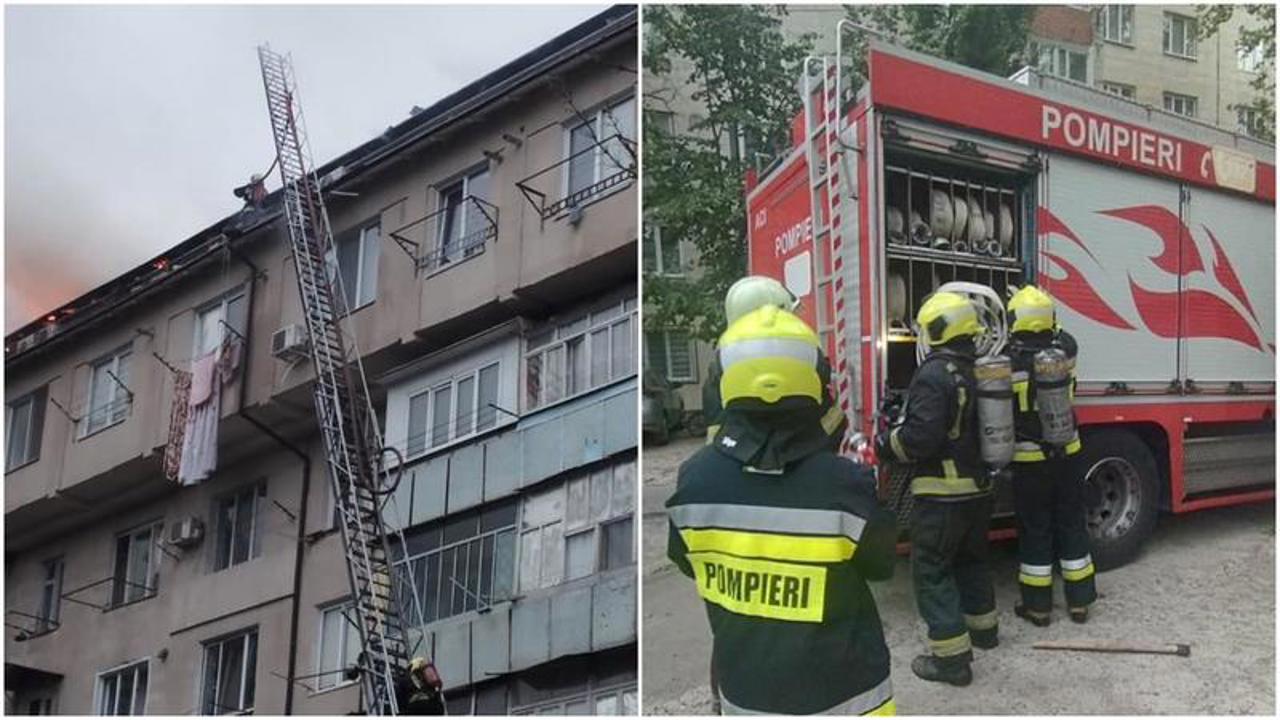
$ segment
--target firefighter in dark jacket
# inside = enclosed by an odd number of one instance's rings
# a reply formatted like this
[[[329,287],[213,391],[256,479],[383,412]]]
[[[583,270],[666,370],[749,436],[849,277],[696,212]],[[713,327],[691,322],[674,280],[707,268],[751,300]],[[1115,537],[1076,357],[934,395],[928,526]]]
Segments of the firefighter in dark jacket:
[[[901,422],[877,439],[877,456],[912,465],[910,486],[914,499],[911,527],[913,585],[918,609],[927,625],[930,653],[914,658],[911,669],[922,679],[962,686],[972,682],[972,646],[988,649],[998,645],[998,631],[987,538],[992,505],[987,470],[982,466],[977,429],[976,389],[973,372],[976,336],[982,332],[975,308],[963,295],[939,291],[926,300],[917,314],[918,329],[930,350],[909,384]]]
[[[680,466],[677,490],[669,501],[669,558],[692,580],[705,603],[713,637],[712,660],[723,713],[894,715],[888,650],[868,580],[886,579],[892,575],[896,534],[894,517],[877,504],[874,478],[868,470],[832,453],[819,421],[821,388],[817,371],[818,337],[802,320],[774,305],[753,310],[731,324],[720,340],[721,394],[725,401],[724,419],[714,440]]]
[[[1070,404],[1074,394],[1074,368],[1078,350],[1075,339],[1057,325],[1053,298],[1035,286],[1025,286],[1010,299],[1007,310],[1011,341],[1007,352],[1012,360],[1017,444],[1014,457],[1014,496],[1019,532],[1019,582],[1021,601],[1014,609],[1017,615],[1039,627],[1050,625],[1054,560],[1060,568],[1069,616],[1074,622],[1087,622],[1090,605],[1097,599],[1083,494],[1084,483],[1074,458],[1082,448]],[[1064,422],[1056,438],[1048,437],[1041,415],[1054,400],[1064,406],[1057,414]],[[1040,354],[1048,349],[1060,351],[1059,361],[1065,359],[1065,369],[1055,378],[1044,377],[1052,370],[1052,356]]]
[[[731,324],[746,313],[766,305],[772,305],[794,313],[800,302],[781,282],[765,276],[747,276],[735,282],[726,294],[725,309],[727,324]],[[830,390],[832,368],[825,355],[819,350],[818,370],[823,392],[821,403],[822,412],[820,421],[831,442],[832,449],[838,453],[848,428],[847,418],[835,402]],[[718,357],[713,356],[707,372],[707,378],[702,387],[702,411],[707,430],[706,437],[709,444],[718,432],[723,410],[720,392],[721,369]]]
[[[398,675],[395,687],[398,715],[445,715],[445,709],[442,690],[442,681],[434,666],[421,657],[416,657],[411,660],[407,672]]]

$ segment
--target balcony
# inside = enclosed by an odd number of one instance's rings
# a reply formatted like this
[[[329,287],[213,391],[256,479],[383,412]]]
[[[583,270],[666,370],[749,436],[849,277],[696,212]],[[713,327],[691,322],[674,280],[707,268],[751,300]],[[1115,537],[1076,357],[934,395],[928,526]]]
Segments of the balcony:
[[[517,182],[517,186],[542,220],[554,220],[569,216],[576,210],[609,194],[637,178],[637,150],[635,142],[619,134],[615,134],[602,140],[598,140],[557,162]]]
[[[454,263],[462,261],[483,253],[488,243],[497,239],[499,208],[483,199],[469,195],[456,202],[449,202],[436,211],[392,231],[389,235],[413,261],[416,273],[432,274]]]

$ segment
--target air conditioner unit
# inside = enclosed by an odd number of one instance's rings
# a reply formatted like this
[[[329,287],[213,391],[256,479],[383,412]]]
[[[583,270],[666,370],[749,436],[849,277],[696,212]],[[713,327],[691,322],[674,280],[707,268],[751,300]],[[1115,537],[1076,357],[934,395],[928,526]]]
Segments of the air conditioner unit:
[[[309,340],[305,329],[302,325],[292,324],[280,328],[272,335],[272,355],[277,358],[288,361],[307,358],[309,354]]]
[[[199,544],[203,538],[204,532],[203,522],[196,516],[189,516],[171,525],[169,535],[169,544],[179,547],[189,547]]]

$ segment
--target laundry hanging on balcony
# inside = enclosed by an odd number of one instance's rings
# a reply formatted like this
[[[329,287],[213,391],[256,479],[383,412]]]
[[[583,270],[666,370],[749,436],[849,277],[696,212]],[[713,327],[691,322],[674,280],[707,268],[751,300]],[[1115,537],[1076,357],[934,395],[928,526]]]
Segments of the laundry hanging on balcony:
[[[241,361],[241,341],[228,338],[215,350],[195,360],[192,366],[188,406],[182,441],[181,459],[179,465],[178,482],[183,485],[194,485],[210,477],[217,468],[218,428],[221,412],[222,385],[234,379]]]
[[[174,369],[174,386],[168,439],[166,443],[163,461],[163,469],[166,479],[177,482],[179,477],[190,405],[190,392],[192,381],[192,372]]]

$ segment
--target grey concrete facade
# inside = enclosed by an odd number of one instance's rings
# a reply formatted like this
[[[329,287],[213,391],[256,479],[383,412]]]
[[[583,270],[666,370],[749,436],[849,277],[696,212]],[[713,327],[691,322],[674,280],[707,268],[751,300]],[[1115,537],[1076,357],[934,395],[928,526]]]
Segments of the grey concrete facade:
[[[29,451],[5,467],[5,710],[95,715],[106,694],[139,689],[144,665],[147,688],[136,699],[147,714],[197,714],[209,708],[202,676],[214,651],[243,667],[235,710],[251,686],[255,713],[344,714],[360,708],[356,684],[320,677],[325,612],[349,595],[340,537],[334,529],[329,481],[311,408],[309,361],[288,362],[272,355],[272,334],[303,318],[286,233],[273,197],[264,209],[224,219],[160,257],[6,338],[6,402],[11,411],[33,396],[43,402]],[[619,6],[591,19],[321,168],[332,228],[339,243],[376,224],[372,300],[351,311],[350,323],[371,379],[411,376],[421,360],[502,327],[513,351],[504,386],[509,397],[503,423],[406,466],[405,489],[424,488],[408,529],[495,501],[519,503],[523,492],[635,455],[635,370],[553,403],[526,404],[525,352],[530,330],[629,286],[634,303],[638,227],[634,176],[579,197],[575,212],[541,213],[521,186],[543,192],[550,203],[567,195],[571,130],[635,95],[636,11]],[[504,711],[569,697],[616,698],[635,685],[635,563],[534,592],[515,591],[500,604],[425,627],[450,688],[451,710],[494,709],[500,685]],[[244,356],[234,380],[223,386],[217,473],[199,485],[179,488],[160,472],[175,387],[169,366],[188,369],[197,352],[198,314],[231,292],[244,292],[243,317],[227,319],[244,337]],[[486,167],[493,230],[449,262],[422,262],[439,248],[439,222],[455,180]],[[109,423],[88,433],[96,361],[128,346],[127,394]],[[220,561],[219,503],[228,497],[251,498],[250,545],[236,561]],[[134,529],[155,528],[143,575],[153,580],[133,598],[119,579],[118,543]],[[400,408],[390,379],[372,388],[391,443]],[[548,668],[565,666],[583,677],[560,693],[539,692]],[[179,546],[167,542],[174,527],[190,517],[203,521],[203,540]],[[450,467],[440,505],[430,504],[426,465]],[[46,621],[46,576],[57,566],[57,622]],[[556,647],[508,641],[508,635],[536,638],[540,620]],[[545,444],[580,450],[550,466]],[[256,661],[249,654],[234,638],[256,630]],[[597,677],[584,655],[612,669]],[[489,651],[510,644],[512,652],[501,661]],[[564,441],[581,431],[581,446]]]

